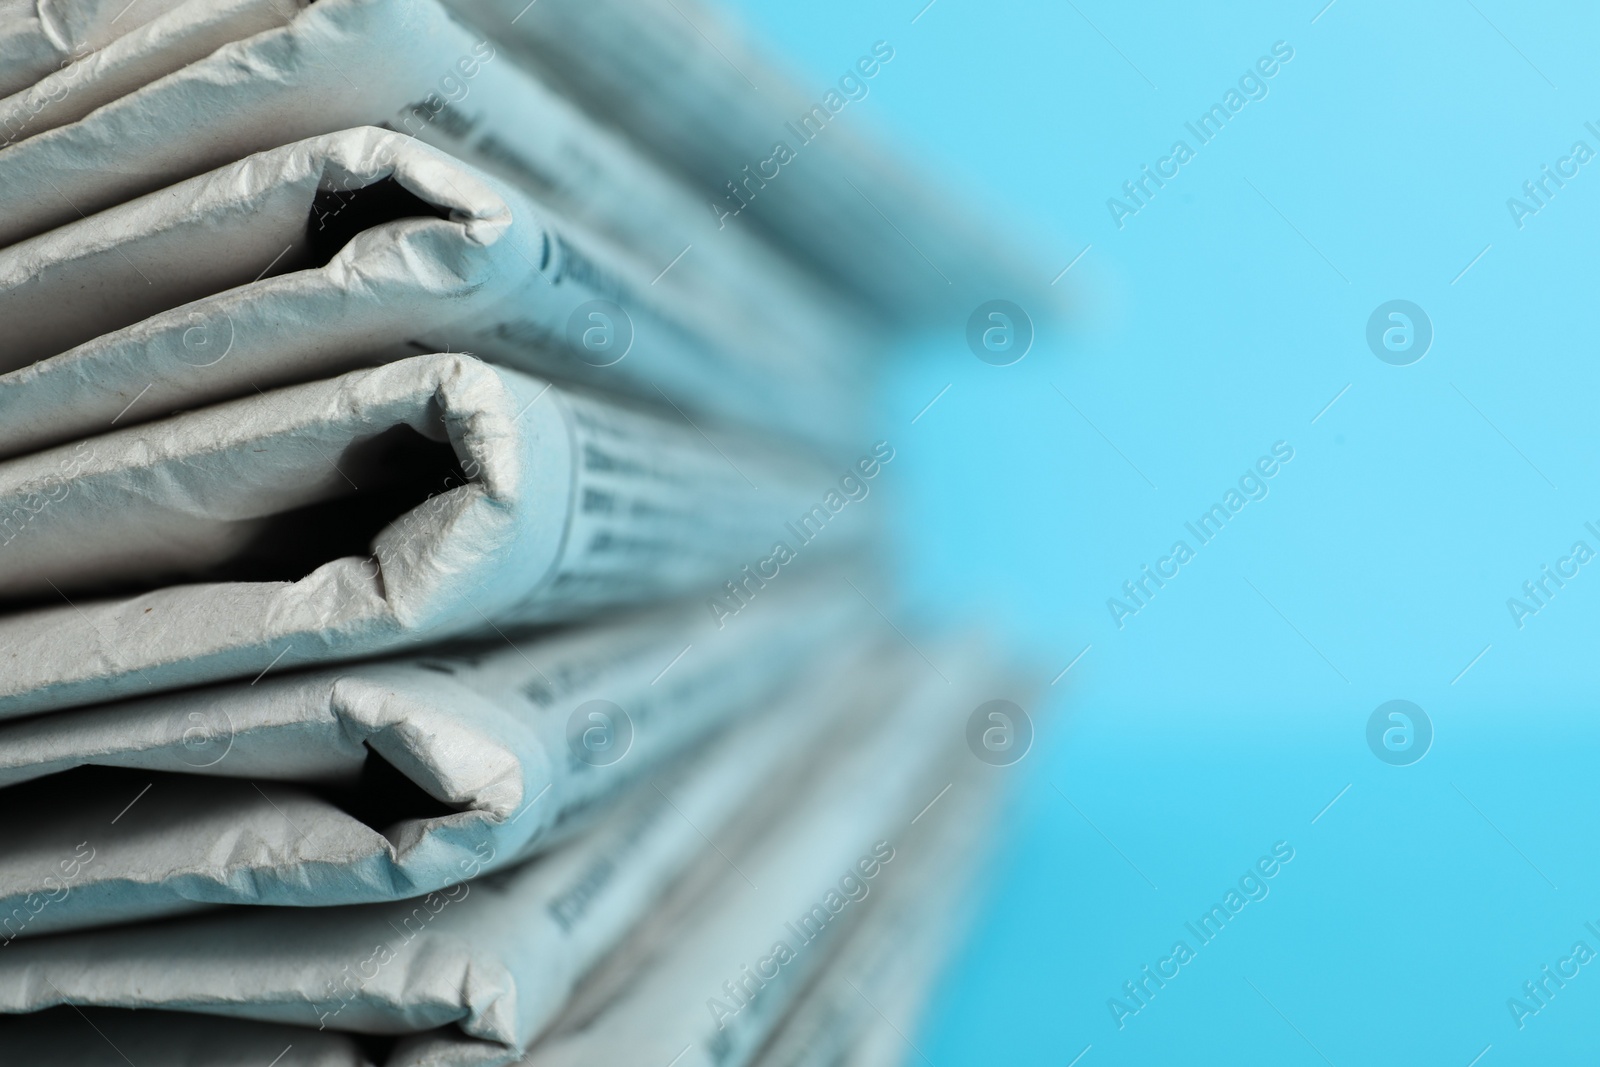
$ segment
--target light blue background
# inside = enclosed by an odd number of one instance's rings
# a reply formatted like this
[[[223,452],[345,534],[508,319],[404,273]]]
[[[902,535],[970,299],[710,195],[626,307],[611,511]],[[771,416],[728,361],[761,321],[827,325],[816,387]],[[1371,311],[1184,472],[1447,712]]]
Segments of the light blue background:
[[[1594,705],[1600,561],[1590,564],[1519,631],[1505,602],[1570,547],[1600,515],[1595,449],[1595,238],[1600,220],[1600,159],[1588,165],[1519,231],[1505,201],[1600,126],[1599,16],[1587,5],[1472,0],[1396,5],[1357,0],[1187,5],[939,0],[916,18],[924,0],[746,4],[743,13],[819,93],[878,38],[898,54],[840,121],[893,145],[1037,252],[1044,283],[1090,245],[1061,283],[1077,304],[1068,324],[1043,325],[1032,353],[1008,369],[980,364],[960,336],[968,308],[894,367],[879,430],[899,448],[892,491],[908,595],[897,616],[919,627],[987,612],[1038,667],[1040,743],[1009,775],[1016,789],[984,914],[918,1035],[912,1061],[934,1064],[1339,1064],[1557,1064],[1593,1062],[1600,1045],[1600,961],[1588,965],[1519,1031],[1505,1002],[1600,925]],[[1157,557],[1278,440],[1292,443],[1295,459],[1120,632],[1104,602]],[[1276,841],[1297,850],[1271,886],[1119,1031],[1106,1002],[1177,939]],[[1277,40],[1293,45],[1294,60],[1120,232],[1105,201],[1170,147]],[[1420,303],[1435,325],[1431,352],[1409,368],[1380,363],[1363,340],[1368,314],[1393,297]],[[1395,697],[1422,705],[1437,731],[1431,752],[1410,768],[1384,765],[1365,746],[1367,716]]]

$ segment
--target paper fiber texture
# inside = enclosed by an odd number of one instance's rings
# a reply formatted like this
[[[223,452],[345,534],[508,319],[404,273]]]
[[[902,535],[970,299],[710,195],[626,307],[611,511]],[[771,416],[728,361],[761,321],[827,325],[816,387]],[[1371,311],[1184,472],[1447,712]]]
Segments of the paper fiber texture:
[[[742,231],[764,233],[882,314],[917,325],[956,306],[964,319],[975,302],[1004,294],[1041,314],[1053,303],[1049,271],[1003,245],[996,229],[960,197],[941,195],[875,143],[874,90],[909,76],[913,50],[916,26],[884,31],[885,38],[838,42],[839,65],[833,79],[804,85],[767,60],[711,5],[684,0],[447,0],[463,18],[533,58],[589,109],[613,123],[689,178],[708,217],[718,220],[719,236]]]
[[[27,86],[74,59],[102,47],[179,5],[181,0],[41,0],[0,0],[0,93],[8,94]]]
[[[205,56],[222,45],[283,24],[304,6],[307,0],[186,0],[163,12],[148,0],[120,1],[126,12],[119,21],[130,20],[136,10],[148,16],[150,8],[160,12],[146,23],[129,29],[102,47],[75,49],[71,57],[34,83],[0,98],[0,147],[85,117],[89,112]]]
[[[49,604],[0,616],[0,718],[236,677],[399,650],[411,642],[501,632],[506,627],[580,617],[605,607],[710,591],[743,576],[816,507],[837,475],[750,439],[719,434],[720,445],[697,426],[549,384],[460,355],[429,355],[219,405],[0,464],[0,517],[8,521],[0,551],[0,596]],[[859,509],[833,517],[821,508],[816,548],[784,548],[785,563],[801,550],[811,559],[851,548],[866,531]],[[98,600],[118,586],[147,592]]]
[[[734,355],[689,329],[670,296],[514,190],[410,138],[367,126],[280,147],[0,251],[0,432],[0,454],[15,454],[208,403],[422,351],[469,349],[494,361],[750,422],[806,440],[836,442],[855,428],[865,390],[833,360],[778,359],[780,345],[761,345]]]
[[[972,661],[943,655],[951,680],[947,683],[907,654],[910,676],[884,722],[840,737],[833,755],[819,764],[804,794],[785,807],[783,815],[745,848],[729,853],[732,872],[695,896],[687,920],[657,935],[655,947],[633,941],[591,979],[606,994],[582,996],[523,1062],[530,1067],[574,1067],[581,1064],[674,1062],[679,1067],[746,1063],[764,1043],[794,998],[825,963],[865,910],[877,884],[901,875],[895,865],[919,831],[913,820],[952,780],[951,758],[973,761],[962,741],[962,725],[974,699],[986,691],[983,671]]]
[[[181,1013],[159,1013],[91,1008],[85,1011],[64,1007],[27,1016],[0,1016],[0,1046],[8,1064],[77,1067],[209,1067],[373,1067],[372,1061],[350,1034]]]
[[[0,243],[10,243],[263,151],[313,136],[364,125],[383,125],[423,140],[499,176],[636,258],[645,283],[698,331],[733,346],[828,359],[832,351],[856,352],[868,340],[859,319],[844,313],[839,296],[765,246],[757,234],[721,232],[693,195],[606,126],[590,118],[432,0],[319,0],[284,25],[234,42],[73,122],[26,138],[0,151]]]
[[[823,736],[839,728],[840,714],[872,717],[871,708],[841,694],[875,692],[854,672],[797,691],[788,705],[720,738],[682,770],[652,776],[606,821],[543,858],[409,901],[338,908],[253,908],[13,943],[0,952],[0,1012],[36,1011],[62,1003],[186,1011],[350,1032],[415,1035],[399,1043],[385,1064],[508,1063],[558,1012],[578,978],[650,910],[659,895],[718,838],[721,828],[757,803],[782,802]]]
[[[842,646],[861,636],[867,608],[842,581],[776,592],[733,627],[718,631],[699,602],[556,637],[263,680],[61,713],[0,726],[0,816],[12,829],[0,859],[0,946],[19,937],[180,912],[208,904],[327,906],[415,897],[461,880],[464,870],[497,871],[570,834],[574,820],[729,720],[763,711],[798,677],[842,667]],[[85,765],[137,772],[60,774]],[[16,783],[60,775],[19,789]]]

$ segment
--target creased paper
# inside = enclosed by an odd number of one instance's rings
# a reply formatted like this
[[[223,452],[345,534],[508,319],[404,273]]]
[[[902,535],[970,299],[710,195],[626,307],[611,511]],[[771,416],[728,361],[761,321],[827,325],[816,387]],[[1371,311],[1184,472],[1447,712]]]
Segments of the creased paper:
[[[826,469],[743,436],[707,437],[705,427],[568,390],[462,355],[430,355],[210,407],[0,464],[0,595],[56,604],[0,616],[0,718],[229,678],[255,678],[279,663],[291,668],[397,650],[411,642],[494,633],[507,627],[580,617],[606,607],[713,590],[740,574],[739,564],[770,555],[792,520],[829,524],[807,556],[846,550],[867,530],[849,510],[835,519],[816,500],[833,481]],[[91,600],[96,591],[137,582],[151,589],[138,595]]]
[[[866,620],[866,607],[841,580],[775,591],[735,627],[718,630],[701,603],[681,605],[563,635],[351,666],[69,711],[0,726],[0,813],[13,830],[0,857],[0,943],[61,930],[170,914],[209,904],[330,906],[418,896],[461,880],[463,870],[496,871],[568,835],[629,784],[733,720],[765,711],[783,688],[810,684],[809,676],[843,668]],[[418,797],[393,796],[393,783],[372,771],[375,759],[408,780]],[[61,774],[85,766],[126,769],[130,774]],[[441,812],[421,816],[409,813],[426,796]]]

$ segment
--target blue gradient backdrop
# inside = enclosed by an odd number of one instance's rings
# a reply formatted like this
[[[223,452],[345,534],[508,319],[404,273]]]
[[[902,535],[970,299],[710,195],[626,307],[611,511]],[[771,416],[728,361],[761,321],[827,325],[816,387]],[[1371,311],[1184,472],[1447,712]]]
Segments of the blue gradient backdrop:
[[[1600,894],[1595,707],[1600,561],[1590,562],[1519,626],[1506,602],[1580,541],[1600,551],[1600,471],[1596,468],[1595,241],[1600,225],[1600,158],[1587,163],[1519,227],[1506,202],[1581,142],[1600,152],[1600,72],[1593,60],[1600,20],[1592,5],[1484,1],[1117,5],[1104,0],[748,3],[742,14],[820,93],[876,39],[892,42],[897,56],[840,120],[903,151],[1034,250],[1078,306],[1066,323],[1043,324],[1031,354],[1010,368],[979,363],[960,335],[967,309],[896,363],[882,401],[880,433],[898,446],[891,500],[907,594],[897,616],[908,627],[990,616],[1039,673],[1038,745],[1007,774],[1015,791],[984,909],[907,1054],[929,1064],[1438,1064],[1459,1067],[1593,1062],[1600,1043],[1600,961],[1566,963],[1577,941],[1600,953]],[[1373,309],[1396,297],[1421,305],[1435,329],[1426,358],[1403,368],[1376,359],[1364,336]],[[1432,750],[1410,767],[1380,762],[1366,742],[1367,717],[1390,699],[1415,701],[1433,721]],[[1203,548],[1185,529],[1280,440],[1294,458]],[[1279,841],[1295,855],[1208,945],[1186,930]],[[1278,42],[1294,55],[1203,148],[1186,128]],[[1196,155],[1120,229],[1106,203],[1182,137]],[[1198,551],[1121,629],[1105,603],[1182,538]],[[1182,939],[1196,954],[1132,1014],[1108,1003]],[[1578,970],[1535,1002],[1523,990],[1545,965]]]

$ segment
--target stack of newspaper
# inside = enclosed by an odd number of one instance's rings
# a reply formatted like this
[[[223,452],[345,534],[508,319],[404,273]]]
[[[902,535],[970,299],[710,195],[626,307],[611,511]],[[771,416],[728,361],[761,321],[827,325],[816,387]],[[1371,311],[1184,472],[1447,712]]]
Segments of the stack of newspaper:
[[[890,161],[825,123],[894,56],[881,41],[815,104],[689,0],[0,0],[0,810],[0,1061],[95,1064],[860,1064],[898,1061],[958,912],[993,808],[994,769],[967,752],[969,716],[1012,684],[969,640],[913,647],[880,614],[868,498],[897,454],[862,414],[871,355],[895,332],[1007,275],[1008,261]]]

